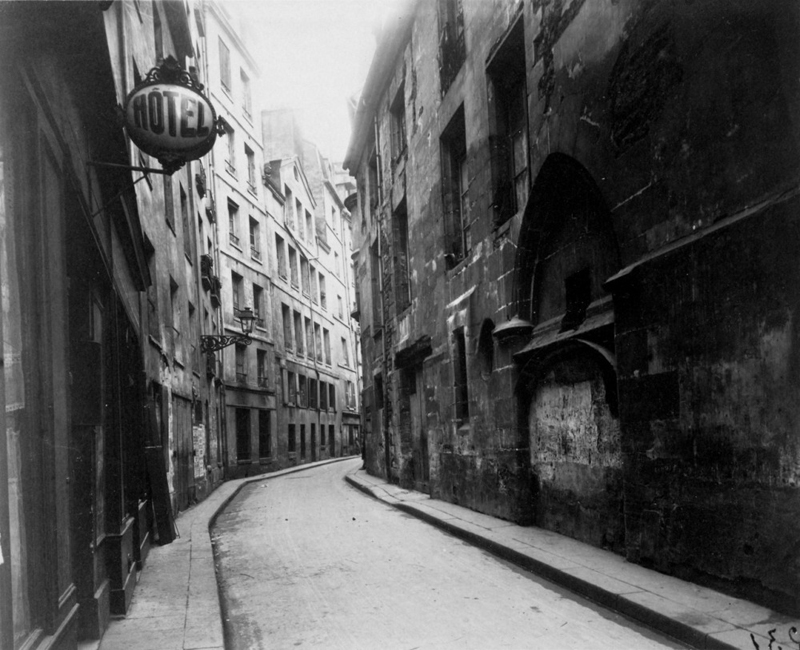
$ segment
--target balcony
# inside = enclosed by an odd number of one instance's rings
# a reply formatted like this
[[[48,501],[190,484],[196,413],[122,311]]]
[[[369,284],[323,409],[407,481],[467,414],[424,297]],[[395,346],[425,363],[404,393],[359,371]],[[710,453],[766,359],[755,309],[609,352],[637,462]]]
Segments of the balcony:
[[[201,269],[201,280],[203,288],[206,292],[212,289],[213,283],[213,258],[207,254],[200,255]]]
[[[259,376],[258,379],[258,386],[263,388],[267,388],[268,386],[268,378],[265,376]]]
[[[262,258],[260,250],[253,246],[250,247],[251,253],[251,258],[256,261],[261,262]]]
[[[252,179],[251,179],[247,181],[247,188],[250,193],[254,196],[257,196],[257,191],[255,183]]]
[[[242,384],[246,384],[247,382],[247,373],[237,371],[236,374],[236,379],[238,383]]]
[[[240,240],[238,236],[236,236],[233,232],[229,232],[229,239],[230,243],[238,248],[240,247]]]
[[[236,175],[236,168],[232,161],[230,160],[226,160],[225,163],[225,167],[228,172],[229,173],[233,176],[235,177]]]

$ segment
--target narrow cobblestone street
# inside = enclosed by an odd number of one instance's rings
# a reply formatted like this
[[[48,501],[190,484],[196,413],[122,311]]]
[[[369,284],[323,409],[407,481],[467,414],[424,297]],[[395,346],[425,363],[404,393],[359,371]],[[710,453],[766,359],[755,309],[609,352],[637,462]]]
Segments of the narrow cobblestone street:
[[[326,648],[615,648],[683,648],[630,623],[622,617],[595,606],[432,527],[357,492],[345,483],[342,477],[360,464],[360,458],[246,486],[218,519],[213,535],[225,617],[227,648],[238,649],[303,647]]]

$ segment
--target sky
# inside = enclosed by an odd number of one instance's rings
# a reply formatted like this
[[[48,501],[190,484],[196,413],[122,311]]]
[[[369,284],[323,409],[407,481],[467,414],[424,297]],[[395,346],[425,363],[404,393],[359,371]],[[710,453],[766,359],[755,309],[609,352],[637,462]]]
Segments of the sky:
[[[317,144],[324,156],[341,163],[345,156],[350,135],[350,120],[347,106],[348,98],[358,94],[364,84],[375,47],[374,29],[400,0],[222,0],[229,11],[244,17],[244,39],[260,69],[260,82],[254,89],[254,100],[259,100],[262,108],[290,107],[296,111],[304,137]]]

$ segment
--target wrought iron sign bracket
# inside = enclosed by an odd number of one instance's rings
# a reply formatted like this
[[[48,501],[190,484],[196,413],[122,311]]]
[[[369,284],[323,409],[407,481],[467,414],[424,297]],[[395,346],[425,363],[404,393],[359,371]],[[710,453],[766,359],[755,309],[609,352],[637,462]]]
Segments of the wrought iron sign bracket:
[[[234,344],[241,345],[251,345],[252,339],[246,335],[201,335],[201,353],[215,352],[229,346]]]

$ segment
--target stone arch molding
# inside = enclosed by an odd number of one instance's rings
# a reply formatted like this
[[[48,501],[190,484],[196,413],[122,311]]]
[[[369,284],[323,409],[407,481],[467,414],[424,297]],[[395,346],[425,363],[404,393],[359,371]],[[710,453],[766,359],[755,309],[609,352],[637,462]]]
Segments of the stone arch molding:
[[[566,285],[570,279],[584,271],[588,277],[584,293],[587,304],[605,295],[602,283],[621,268],[620,252],[610,213],[603,197],[592,176],[581,163],[565,153],[550,153],[536,177],[524,214],[519,236],[515,264],[514,296],[519,316],[536,324],[564,315],[571,326],[582,318],[581,313],[569,315]]]

